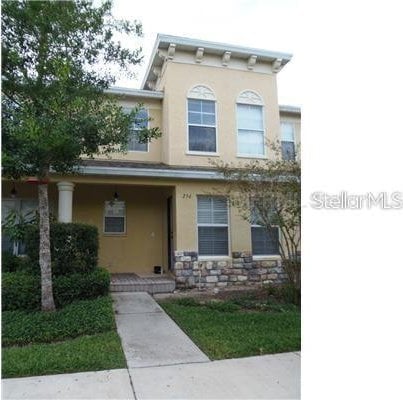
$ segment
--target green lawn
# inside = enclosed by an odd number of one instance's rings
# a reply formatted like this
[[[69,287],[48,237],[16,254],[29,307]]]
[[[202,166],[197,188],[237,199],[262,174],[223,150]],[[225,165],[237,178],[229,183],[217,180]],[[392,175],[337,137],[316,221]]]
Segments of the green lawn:
[[[300,330],[300,312],[296,306],[284,304],[273,304],[268,301],[256,301],[252,303],[250,299],[243,301],[233,300],[229,301],[211,301],[203,303],[192,300],[167,300],[159,302],[165,310],[192,339],[210,358],[215,359],[233,358],[300,350],[301,335]]]
[[[83,336],[63,342],[47,344],[37,344],[28,346],[3,348],[2,355],[2,374],[4,378],[42,375],[49,374],[68,373],[111,369],[120,368],[125,368],[125,361],[119,337],[116,332],[109,332],[90,336]]]
[[[2,377],[15,377],[109,369],[125,367],[125,360],[120,341],[116,331],[111,298],[107,296],[92,300],[77,301],[53,313],[13,311],[3,312],[2,321]]]

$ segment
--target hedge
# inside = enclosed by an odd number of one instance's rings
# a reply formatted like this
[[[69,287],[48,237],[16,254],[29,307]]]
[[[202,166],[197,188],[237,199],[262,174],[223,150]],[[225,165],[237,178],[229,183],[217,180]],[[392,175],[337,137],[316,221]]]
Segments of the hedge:
[[[97,299],[76,301],[53,313],[18,311],[6,311],[2,313],[2,346],[24,345],[36,343],[47,343],[56,341],[60,341],[84,335],[91,335],[111,331],[115,329],[115,324],[112,304],[112,300],[108,295]]]
[[[2,251],[1,268],[2,272],[18,272],[23,271],[33,273],[39,273],[39,265],[35,264],[29,258],[25,256],[17,256],[10,253],[11,252],[4,251],[3,253]]]
[[[95,226],[75,223],[52,223],[50,226],[50,240],[52,263],[52,270],[53,276],[67,275],[73,273],[83,273],[92,271],[97,267],[99,242],[98,239],[98,231]],[[26,250],[28,256],[33,264],[37,266],[37,271],[39,274],[39,230],[37,224],[27,227],[25,238]]]
[[[81,274],[77,273],[69,275],[59,276],[53,278],[53,291],[56,307],[60,308],[77,300],[92,299],[108,294],[110,281],[110,274],[106,269],[100,268],[96,268],[93,272]],[[40,276],[31,274],[24,272],[10,272],[2,274],[2,310],[40,310],[41,298]]]

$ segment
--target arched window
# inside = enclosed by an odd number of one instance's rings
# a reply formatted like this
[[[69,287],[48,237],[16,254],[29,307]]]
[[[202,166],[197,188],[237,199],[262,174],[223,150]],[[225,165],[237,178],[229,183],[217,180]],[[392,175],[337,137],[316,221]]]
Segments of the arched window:
[[[242,92],[237,99],[237,141],[238,155],[254,157],[255,156],[261,157],[265,155],[264,138],[263,109],[263,100],[257,93],[249,90]]]
[[[192,88],[188,93],[187,105],[188,115],[188,152],[205,153],[217,153],[216,116],[216,104],[214,92],[206,86],[199,85]]]

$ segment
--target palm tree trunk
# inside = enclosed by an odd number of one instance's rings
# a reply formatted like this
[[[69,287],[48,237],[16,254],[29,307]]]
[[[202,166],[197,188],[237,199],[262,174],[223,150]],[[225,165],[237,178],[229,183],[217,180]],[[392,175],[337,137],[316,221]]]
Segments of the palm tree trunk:
[[[49,215],[48,192],[48,187],[47,183],[40,183],[38,186],[39,212],[39,234],[40,238],[39,249],[39,261],[41,273],[41,305],[42,311],[55,311],[55,305],[53,296],[52,279],[51,264],[50,241]]]

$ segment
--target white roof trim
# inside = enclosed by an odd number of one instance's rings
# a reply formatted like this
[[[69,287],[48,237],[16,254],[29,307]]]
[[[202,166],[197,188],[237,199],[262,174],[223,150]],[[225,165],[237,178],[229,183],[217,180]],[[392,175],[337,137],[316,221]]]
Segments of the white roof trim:
[[[223,179],[223,175],[221,173],[214,171],[188,170],[174,169],[140,168],[114,167],[94,166],[81,166],[79,169],[80,172],[86,175],[133,176],[142,177],[165,178],[190,179],[211,180],[219,180]]]
[[[164,95],[165,94],[161,91],[154,91],[138,89],[128,88],[119,87],[115,86],[105,90],[105,93],[120,95],[136,97],[149,98],[159,99],[163,99]]]
[[[288,63],[292,59],[292,54],[272,51],[228,44],[195,39],[163,34],[158,34],[150,57],[148,66],[140,88],[144,88],[149,79],[159,48],[163,48],[167,50],[171,45],[175,45],[177,51],[179,46],[180,48],[197,51],[200,47],[204,49],[204,54],[215,54],[223,56],[227,52],[231,53],[231,58],[244,58],[248,61],[251,56],[256,56],[258,60],[272,63],[275,62],[280,62],[279,69]],[[162,63],[161,59],[158,63]]]
[[[279,105],[279,108],[280,112],[296,113],[299,114],[301,113],[301,108],[296,106],[283,105]]]

